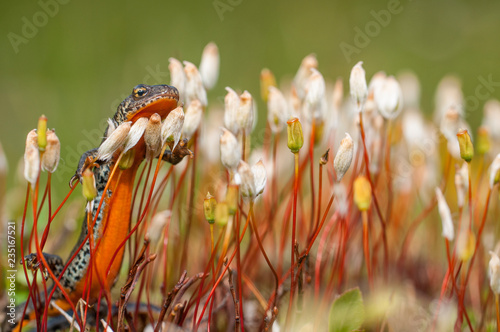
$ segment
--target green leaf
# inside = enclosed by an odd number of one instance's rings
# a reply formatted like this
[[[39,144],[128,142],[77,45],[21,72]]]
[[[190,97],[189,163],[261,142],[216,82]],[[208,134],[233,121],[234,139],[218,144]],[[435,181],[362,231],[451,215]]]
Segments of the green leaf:
[[[329,332],[348,332],[359,329],[365,320],[365,311],[361,292],[358,287],[345,292],[334,301],[331,307],[329,317]]]

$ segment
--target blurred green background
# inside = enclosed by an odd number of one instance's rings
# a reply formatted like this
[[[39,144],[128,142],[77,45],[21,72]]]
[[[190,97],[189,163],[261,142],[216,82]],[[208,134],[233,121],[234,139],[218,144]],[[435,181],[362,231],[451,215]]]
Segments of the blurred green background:
[[[454,72],[462,78],[465,96],[474,96],[480,76],[500,82],[499,50],[500,2],[486,1],[330,1],[274,1],[250,0],[118,1],[44,0],[37,1],[4,1],[0,13],[0,27],[3,36],[0,49],[0,94],[1,104],[0,140],[7,155],[11,175],[23,153],[26,133],[36,126],[38,115],[45,114],[49,120],[49,127],[55,127],[62,144],[62,162],[70,171],[60,174],[55,185],[60,190],[67,191],[67,181],[75,167],[74,154],[80,154],[90,147],[88,143],[97,144],[100,137],[94,135],[102,120],[112,115],[117,104],[138,83],[168,83],[168,58],[172,56],[198,64],[203,47],[210,41],[216,42],[221,52],[221,71],[218,85],[209,95],[211,102],[220,102],[226,86],[247,90],[259,96],[259,73],[264,66],[269,68],[279,77],[294,75],[303,57],[311,52],[317,54],[320,70],[326,78],[348,77],[351,67],[359,60],[363,60],[368,77],[380,69],[394,75],[405,68],[415,70],[422,83],[423,110],[432,111],[434,90],[442,75]],[[376,22],[372,11],[388,10],[389,6],[396,6],[399,13],[391,15],[389,23],[379,29],[349,62],[339,47],[342,42],[355,46],[356,27],[364,31],[368,22]],[[468,121],[476,128],[481,119],[484,100],[480,100],[480,107],[471,111]],[[25,25],[34,21],[40,25],[36,31],[27,31]],[[500,97],[500,88],[496,87],[491,96]],[[52,15],[41,14],[48,5]],[[258,109],[265,110],[261,102]],[[14,183],[10,175],[9,184]]]

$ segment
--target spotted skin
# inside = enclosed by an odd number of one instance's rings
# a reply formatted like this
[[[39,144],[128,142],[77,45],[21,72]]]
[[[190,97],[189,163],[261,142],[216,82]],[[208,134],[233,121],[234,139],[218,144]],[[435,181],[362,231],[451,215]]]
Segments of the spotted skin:
[[[145,147],[142,138],[135,147],[135,159],[131,168],[122,172],[122,180],[117,181],[115,176],[110,181],[110,175],[118,157],[117,152],[109,162],[96,161],[97,148],[86,152],[82,155],[74,178],[81,179],[81,174],[90,159],[99,165],[93,169],[97,192],[97,196],[91,201],[91,222],[96,218],[93,230],[93,243],[98,243],[95,261],[100,264],[97,268],[99,275],[103,275],[107,267],[111,264],[111,271],[105,284],[112,285],[120,269],[123,256],[123,248],[119,251],[118,246],[128,232],[131,219],[131,193],[136,171],[145,157]],[[177,105],[179,100],[177,88],[166,85],[138,85],[133,90],[132,94],[119,105],[116,113],[111,119],[111,123],[115,128],[126,121],[134,122],[141,117],[149,117],[156,112],[164,119]],[[88,210],[82,224],[80,236],[69,257],[78,252],[59,281],[75,304],[82,296],[85,282],[90,269],[90,241],[86,238],[88,234],[87,223]],[[187,140],[182,140],[174,151],[166,151],[162,159],[176,165],[184,156],[192,154],[187,147]],[[44,253],[45,258],[49,257],[52,270],[60,273],[63,267],[62,260],[57,256]],[[98,299],[99,285],[93,276],[91,288],[90,301]],[[54,299],[62,299],[62,293],[58,288],[54,294]],[[109,125],[104,134],[103,143],[109,133]],[[97,211],[103,195],[104,200],[97,216]],[[118,250],[116,259],[111,263],[111,257]],[[104,192],[109,181],[108,191]],[[34,258],[32,253],[27,258]]]

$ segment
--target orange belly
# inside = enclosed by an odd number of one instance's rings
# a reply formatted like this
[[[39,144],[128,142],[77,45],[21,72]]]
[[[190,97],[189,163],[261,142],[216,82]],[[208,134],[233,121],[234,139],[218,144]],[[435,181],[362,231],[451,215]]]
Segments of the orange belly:
[[[98,299],[101,288],[101,284],[97,276],[100,276],[101,280],[107,291],[111,289],[119,273],[121,267],[124,254],[125,245],[120,246],[126,238],[130,229],[132,206],[132,196],[134,185],[136,172],[143,160],[144,152],[142,139],[136,148],[136,157],[132,166],[126,170],[120,170],[118,167],[110,183],[108,189],[112,191],[111,197],[107,200],[105,210],[103,215],[102,232],[100,239],[93,245],[96,246],[95,253],[92,258],[93,262],[91,268],[88,268],[86,274],[77,285],[75,291],[70,294],[72,302],[75,303],[83,296],[86,300],[86,295],[88,291],[88,283],[90,280],[90,272],[92,267],[91,285],[89,303],[94,303]],[[109,274],[105,278],[105,273],[110,265]],[[101,294],[103,297],[105,289]]]

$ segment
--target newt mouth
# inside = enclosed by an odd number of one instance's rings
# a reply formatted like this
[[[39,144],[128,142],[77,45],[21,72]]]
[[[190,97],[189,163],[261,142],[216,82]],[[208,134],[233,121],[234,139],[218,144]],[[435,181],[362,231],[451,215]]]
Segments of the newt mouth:
[[[159,114],[162,120],[174,109],[178,106],[178,95],[177,91],[168,91],[165,93],[159,94],[149,99],[145,100],[141,103],[134,107],[129,114],[128,120],[134,122],[143,116],[148,118],[155,113]]]

